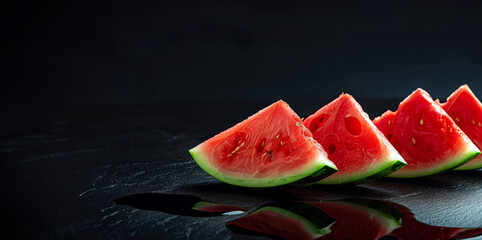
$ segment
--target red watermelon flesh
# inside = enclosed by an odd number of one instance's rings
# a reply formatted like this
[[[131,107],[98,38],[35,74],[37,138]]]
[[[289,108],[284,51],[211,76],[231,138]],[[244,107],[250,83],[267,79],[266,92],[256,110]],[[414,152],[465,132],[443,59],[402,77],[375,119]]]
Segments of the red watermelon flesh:
[[[398,110],[396,112],[388,111],[373,120],[375,124],[385,135],[406,161],[408,165],[388,176],[401,178],[418,177],[439,173],[459,166],[469,161],[479,154],[480,151],[442,108],[435,102],[432,99],[428,93],[421,89],[418,89],[400,103]]]
[[[304,120],[304,124],[312,132],[314,139],[318,141],[328,153],[328,158],[334,162],[339,171],[317,183],[330,184],[357,183],[378,179],[385,176],[403,167],[406,163],[381,132],[376,127],[369,118],[355,99],[350,94],[341,94],[338,98],[326,105]]]
[[[279,101],[267,107],[245,120],[207,140],[190,150],[191,155],[201,168],[214,177],[224,182],[235,185],[249,187],[273,187],[292,183],[299,184],[312,183],[320,180],[336,172],[336,166],[327,158],[327,154],[313,138],[309,130],[305,128],[299,116],[284,101]]]
[[[482,147],[482,105],[478,98],[474,94],[467,85],[463,85],[449,96],[446,103],[441,104],[442,108],[449,114],[456,123],[480,150]],[[480,168],[482,167],[482,155],[479,155],[472,160],[454,170],[470,170]]]

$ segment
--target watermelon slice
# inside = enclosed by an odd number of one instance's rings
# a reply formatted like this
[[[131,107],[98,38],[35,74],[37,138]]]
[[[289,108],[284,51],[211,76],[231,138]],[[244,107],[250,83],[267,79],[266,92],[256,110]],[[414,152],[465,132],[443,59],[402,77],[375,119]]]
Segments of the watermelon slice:
[[[303,125],[301,120],[288,104],[282,101],[278,101],[262,110],[240,123],[224,131],[200,144],[189,151],[194,159],[201,168],[214,177],[226,183],[247,187],[273,187],[287,184],[302,185],[309,184],[321,180],[337,171],[336,166],[327,158],[327,154],[313,138],[309,130]]]
[[[378,239],[392,232],[393,230],[401,227],[403,213],[394,206],[388,203],[377,200],[352,198],[354,199],[345,199],[312,204],[318,207],[336,220],[335,224],[330,228],[331,232],[330,234],[322,238],[327,240],[332,239]]]
[[[315,140],[319,142],[328,153],[328,158],[334,162],[339,171],[317,183],[322,184],[332,184],[359,183],[377,179],[392,173],[406,165],[406,163],[400,155],[380,131],[376,127],[369,118],[355,99],[350,94],[341,94],[338,98],[326,105],[310,116],[305,119],[304,123],[312,133]]]
[[[442,108],[454,119],[456,123],[480,150],[482,147],[482,105],[478,98],[474,94],[467,85],[463,85],[449,96],[446,103],[441,104]],[[482,167],[482,155],[479,155],[472,160],[454,170],[472,170]]]
[[[401,102],[397,111],[395,112],[388,111],[373,120],[375,124],[385,135],[402,156],[409,165],[389,175],[390,177],[403,178],[420,177],[439,173],[459,166],[469,161],[481,153],[480,151],[442,108],[437,103],[433,101],[429,94],[423,90],[419,88]]]
[[[248,233],[254,232],[268,235],[281,237],[287,239],[316,239],[330,233],[330,228],[336,220],[315,206],[307,202],[285,201],[280,201],[267,204],[263,206],[246,216],[230,221],[226,225],[234,231],[243,233],[245,231]]]

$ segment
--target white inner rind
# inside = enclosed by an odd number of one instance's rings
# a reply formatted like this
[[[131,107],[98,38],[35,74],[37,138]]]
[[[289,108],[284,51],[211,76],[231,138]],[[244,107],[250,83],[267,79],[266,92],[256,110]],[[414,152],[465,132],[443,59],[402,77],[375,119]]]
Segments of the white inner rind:
[[[473,170],[477,169],[482,168],[482,155],[478,155],[478,156],[466,163],[461,166],[454,169],[455,170],[460,171]]]
[[[454,169],[455,170],[470,170],[477,169],[482,167],[482,156],[478,155],[471,160],[464,164]],[[470,142],[473,146],[468,147],[471,148],[473,152],[474,151],[474,147],[480,154],[480,149],[472,142],[466,134],[464,134],[464,139],[466,142]]]
[[[316,158],[299,168],[303,170],[295,173],[292,171],[284,175],[273,177],[255,178],[247,176],[243,176],[241,173],[237,175],[228,175],[221,173],[219,169],[212,165],[210,160],[203,154],[201,149],[198,146],[188,151],[196,162],[202,169],[215,178],[226,183],[239,186],[250,187],[273,187],[283,185],[294,182],[309,176],[321,169],[327,167],[337,170],[336,165],[320,153],[318,153]]]
[[[406,164],[402,157],[393,155],[400,155],[396,151],[395,154],[390,154],[390,156],[382,159],[383,160],[376,160],[372,161],[377,163],[372,165],[367,169],[367,170],[346,175],[335,175],[336,173],[316,183],[323,184],[337,184],[348,183],[362,180],[370,177],[376,174],[386,170],[390,168],[394,165],[399,163]],[[386,173],[387,176],[391,173]]]

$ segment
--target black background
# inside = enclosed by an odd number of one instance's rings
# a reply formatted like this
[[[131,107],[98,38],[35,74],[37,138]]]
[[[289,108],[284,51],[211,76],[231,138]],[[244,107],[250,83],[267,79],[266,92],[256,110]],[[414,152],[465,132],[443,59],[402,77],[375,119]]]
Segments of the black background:
[[[461,84],[468,83],[476,95],[482,96],[482,21],[482,1],[426,2],[412,3],[405,1],[319,1],[311,3],[272,1],[191,1],[12,1],[0,3],[1,70],[0,75],[0,203],[2,216],[7,222],[0,231],[11,239],[121,239],[130,238],[149,239],[246,239],[227,230],[223,224],[237,216],[212,219],[172,216],[156,211],[142,211],[113,203],[113,199],[145,192],[181,193],[194,195],[216,202],[237,204],[254,209],[262,202],[292,198],[311,201],[330,200],[349,197],[369,197],[396,202],[409,208],[419,220],[432,225],[454,227],[480,227],[481,170],[463,173],[453,172],[411,181],[382,180],[362,185],[343,188],[316,187],[286,191],[246,190],[221,183],[200,169],[189,155],[188,150],[206,139],[244,119],[262,107],[278,99],[285,99],[303,118],[343,92],[351,93],[372,117],[395,105],[417,87],[425,88],[435,98],[444,99]]]
[[[60,105],[80,105],[147,104],[171,101],[213,101],[256,99],[271,101],[282,99],[288,101],[296,99],[333,99],[342,92],[349,92],[357,98],[402,98],[418,87],[426,89],[435,98],[444,99],[461,84],[468,83],[476,95],[482,92],[482,22],[482,5],[481,1],[421,2],[416,3],[385,1],[318,1],[314,3],[289,2],[229,1],[212,2],[158,1],[147,2],[139,1],[10,1],[2,6],[2,37],[1,106],[7,110],[24,109],[42,109]]]

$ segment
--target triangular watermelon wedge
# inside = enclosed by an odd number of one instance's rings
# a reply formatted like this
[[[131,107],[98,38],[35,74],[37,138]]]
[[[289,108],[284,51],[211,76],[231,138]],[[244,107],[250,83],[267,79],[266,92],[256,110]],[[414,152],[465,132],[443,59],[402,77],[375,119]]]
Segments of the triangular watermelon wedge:
[[[446,103],[441,104],[442,108],[454,119],[456,123],[480,150],[482,147],[482,104],[467,85],[464,85],[460,87],[449,96]],[[472,160],[453,170],[470,170],[482,168],[482,155],[479,155]]]
[[[328,153],[328,158],[333,161],[340,171],[318,182],[321,184],[333,184],[360,183],[378,179],[394,172],[406,165],[406,163],[401,156],[372,122],[355,99],[350,94],[341,94],[338,98],[326,105],[304,120],[304,123],[312,133],[315,140],[319,142]]]
[[[309,130],[305,127],[297,114],[283,101],[278,101],[262,110],[245,120],[209,139],[189,151],[194,159],[202,169],[214,177],[224,182],[235,185],[247,187],[273,187],[287,184],[300,185],[309,184],[321,180],[337,171],[336,166],[327,158],[327,154],[313,138]]]
[[[457,126],[450,116],[433,100],[427,92],[419,88],[401,102],[396,112],[388,111],[373,120],[375,124],[385,135],[409,165],[390,175],[390,177],[405,178],[418,177],[430,175],[442,172],[459,166],[469,161],[481,153],[480,151],[461,129]]]

